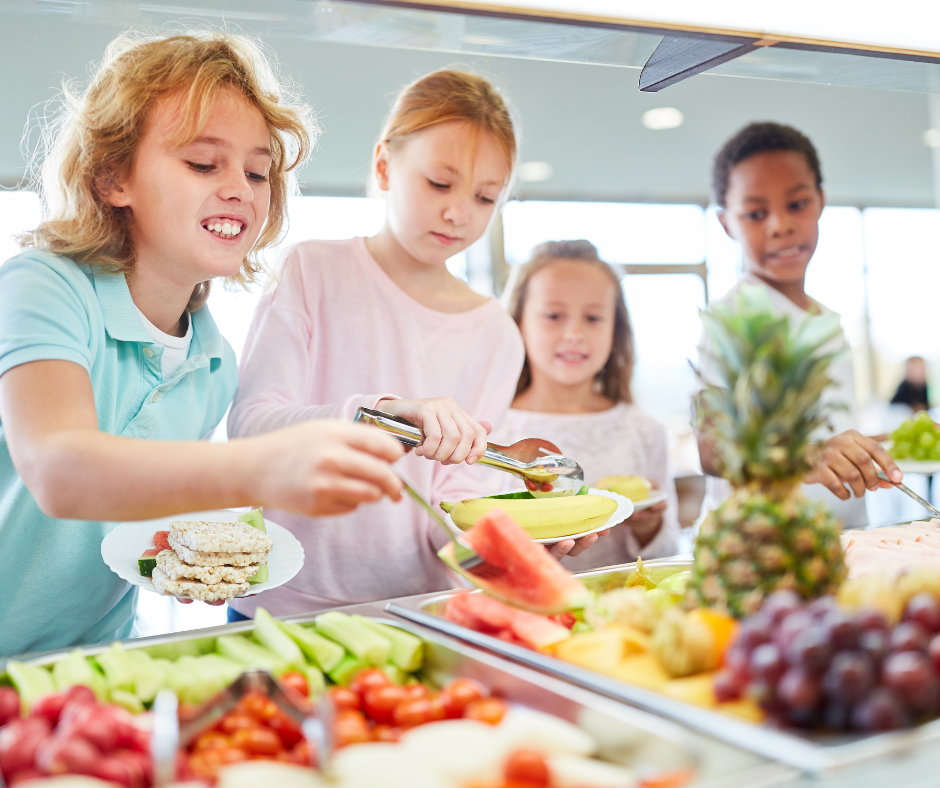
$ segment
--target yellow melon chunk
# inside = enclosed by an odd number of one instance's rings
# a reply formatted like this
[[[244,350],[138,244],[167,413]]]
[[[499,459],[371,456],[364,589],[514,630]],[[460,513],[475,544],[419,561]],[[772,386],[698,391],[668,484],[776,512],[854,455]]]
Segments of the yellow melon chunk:
[[[662,688],[662,693],[672,698],[697,706],[705,708],[713,708],[717,703],[714,694],[714,672],[708,672],[691,676],[669,680]]]
[[[742,719],[749,722],[760,723],[764,720],[764,713],[757,704],[749,700],[746,699],[737,701],[731,701],[719,704],[714,708],[718,712]]]
[[[620,668],[624,660],[631,655],[643,653],[648,649],[649,638],[643,633],[629,627],[611,626],[591,632],[579,634],[573,636],[555,646],[555,656],[562,660],[608,676],[613,676]]]
[[[659,691],[671,678],[653,654],[649,652],[628,657],[623,660],[613,676],[622,681],[653,690]]]

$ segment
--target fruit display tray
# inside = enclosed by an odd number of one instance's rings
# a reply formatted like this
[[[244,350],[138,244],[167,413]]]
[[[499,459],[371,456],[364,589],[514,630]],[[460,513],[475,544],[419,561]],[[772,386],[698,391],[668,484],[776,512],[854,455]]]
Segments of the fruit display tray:
[[[599,757],[629,766],[640,778],[689,768],[695,776],[689,784],[703,788],[756,788],[760,786],[791,784],[797,773],[784,765],[770,762],[752,753],[697,734],[671,722],[544,675],[435,631],[390,617],[383,610],[385,602],[337,608],[343,612],[365,615],[412,632],[425,642],[425,663],[420,677],[437,685],[444,685],[453,678],[464,677],[475,679],[505,700],[560,717],[581,727],[599,741]],[[208,650],[216,636],[252,631],[251,621],[176,634],[126,640],[121,643],[127,649],[144,649],[156,657],[166,645],[188,642],[195,648]],[[19,658],[33,664],[50,665],[66,657],[69,651],[54,651]],[[104,653],[110,644],[100,644],[83,648],[86,657]],[[313,620],[317,614],[285,617],[288,622],[305,623]]]
[[[440,632],[617,701],[657,714],[751,752],[796,768],[817,778],[825,778],[827,788],[885,784],[908,785],[919,779],[936,778],[937,746],[940,741],[940,719],[905,731],[879,734],[831,734],[776,728],[752,723],[685,702],[578,667],[555,658],[452,623],[443,616],[445,604],[456,591],[393,600],[386,605],[386,611],[409,621]],[[622,587],[630,575],[636,572],[636,564],[627,564],[578,574],[579,578],[595,593]],[[643,562],[655,578],[691,568],[691,560],[662,559]],[[898,775],[909,772],[911,783]]]

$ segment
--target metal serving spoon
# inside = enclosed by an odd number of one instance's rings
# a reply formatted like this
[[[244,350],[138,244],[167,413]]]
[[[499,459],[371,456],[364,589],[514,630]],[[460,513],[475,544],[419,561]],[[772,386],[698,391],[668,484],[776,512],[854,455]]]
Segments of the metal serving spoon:
[[[486,452],[477,464],[514,474],[523,480],[527,489],[536,497],[560,497],[576,495],[584,484],[583,470],[576,462],[563,456],[557,446],[541,439],[530,439],[519,441],[507,447],[488,443]],[[358,408],[355,421],[373,425],[393,435],[406,446],[415,447],[420,445],[425,437],[422,431],[412,423],[398,417],[368,408]]]

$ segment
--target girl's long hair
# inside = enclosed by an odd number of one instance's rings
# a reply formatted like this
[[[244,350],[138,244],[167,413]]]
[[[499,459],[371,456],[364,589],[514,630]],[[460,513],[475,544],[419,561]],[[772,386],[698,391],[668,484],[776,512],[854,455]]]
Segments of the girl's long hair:
[[[168,97],[180,98],[180,112],[172,143],[183,148],[199,135],[221,90],[234,91],[260,112],[269,128],[272,163],[269,175],[271,197],[265,226],[232,281],[244,284],[254,281],[262,266],[260,252],[278,241],[286,227],[287,197],[295,187],[292,171],[307,159],[318,131],[309,108],[281,84],[274,67],[260,46],[248,37],[220,32],[210,32],[154,37],[126,33],[110,44],[89,85],[82,93],[67,85],[63,89],[59,111],[42,131],[41,168],[36,183],[43,201],[44,220],[36,229],[19,237],[20,244],[71,257],[77,261],[124,273],[133,270],[135,254],[129,214],[108,204],[102,196],[129,171],[152,109],[159,100]],[[195,287],[188,308],[197,311],[209,296],[209,281]]]
[[[529,284],[534,275],[560,260],[578,262],[601,271],[608,277],[615,290],[615,311],[612,350],[606,364],[597,374],[595,381],[599,393],[615,402],[632,403],[631,382],[635,358],[633,333],[619,278],[613,268],[601,259],[595,246],[587,240],[570,240],[566,241],[551,241],[540,244],[532,250],[529,261],[522,266],[516,278],[508,300],[508,309],[516,324],[520,327],[526,303]],[[532,377],[529,361],[526,356],[517,386],[516,396],[520,395],[531,386]]]

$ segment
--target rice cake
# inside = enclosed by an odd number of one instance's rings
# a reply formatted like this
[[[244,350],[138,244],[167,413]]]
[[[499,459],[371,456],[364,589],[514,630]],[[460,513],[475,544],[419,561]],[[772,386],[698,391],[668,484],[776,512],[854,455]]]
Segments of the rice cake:
[[[180,521],[172,521],[170,525],[170,535],[181,545],[191,550],[206,553],[269,553],[273,546],[271,537],[247,524],[238,522]]]
[[[192,566],[183,562],[173,550],[163,550],[156,556],[156,566],[169,578],[175,580],[196,580],[207,584],[220,583],[243,583],[258,572],[258,565],[250,565],[246,567],[226,566]]]
[[[204,552],[192,550],[176,541],[172,533],[168,536],[168,542],[181,560],[191,566],[209,567],[224,566],[246,567],[252,565],[267,564],[268,551],[254,553],[242,552],[227,553],[223,552]]]
[[[246,592],[249,588],[249,583],[218,583],[208,584],[192,580],[181,580],[171,579],[158,568],[154,568],[152,576],[153,585],[158,592],[164,595],[183,597],[205,602],[228,600]]]

